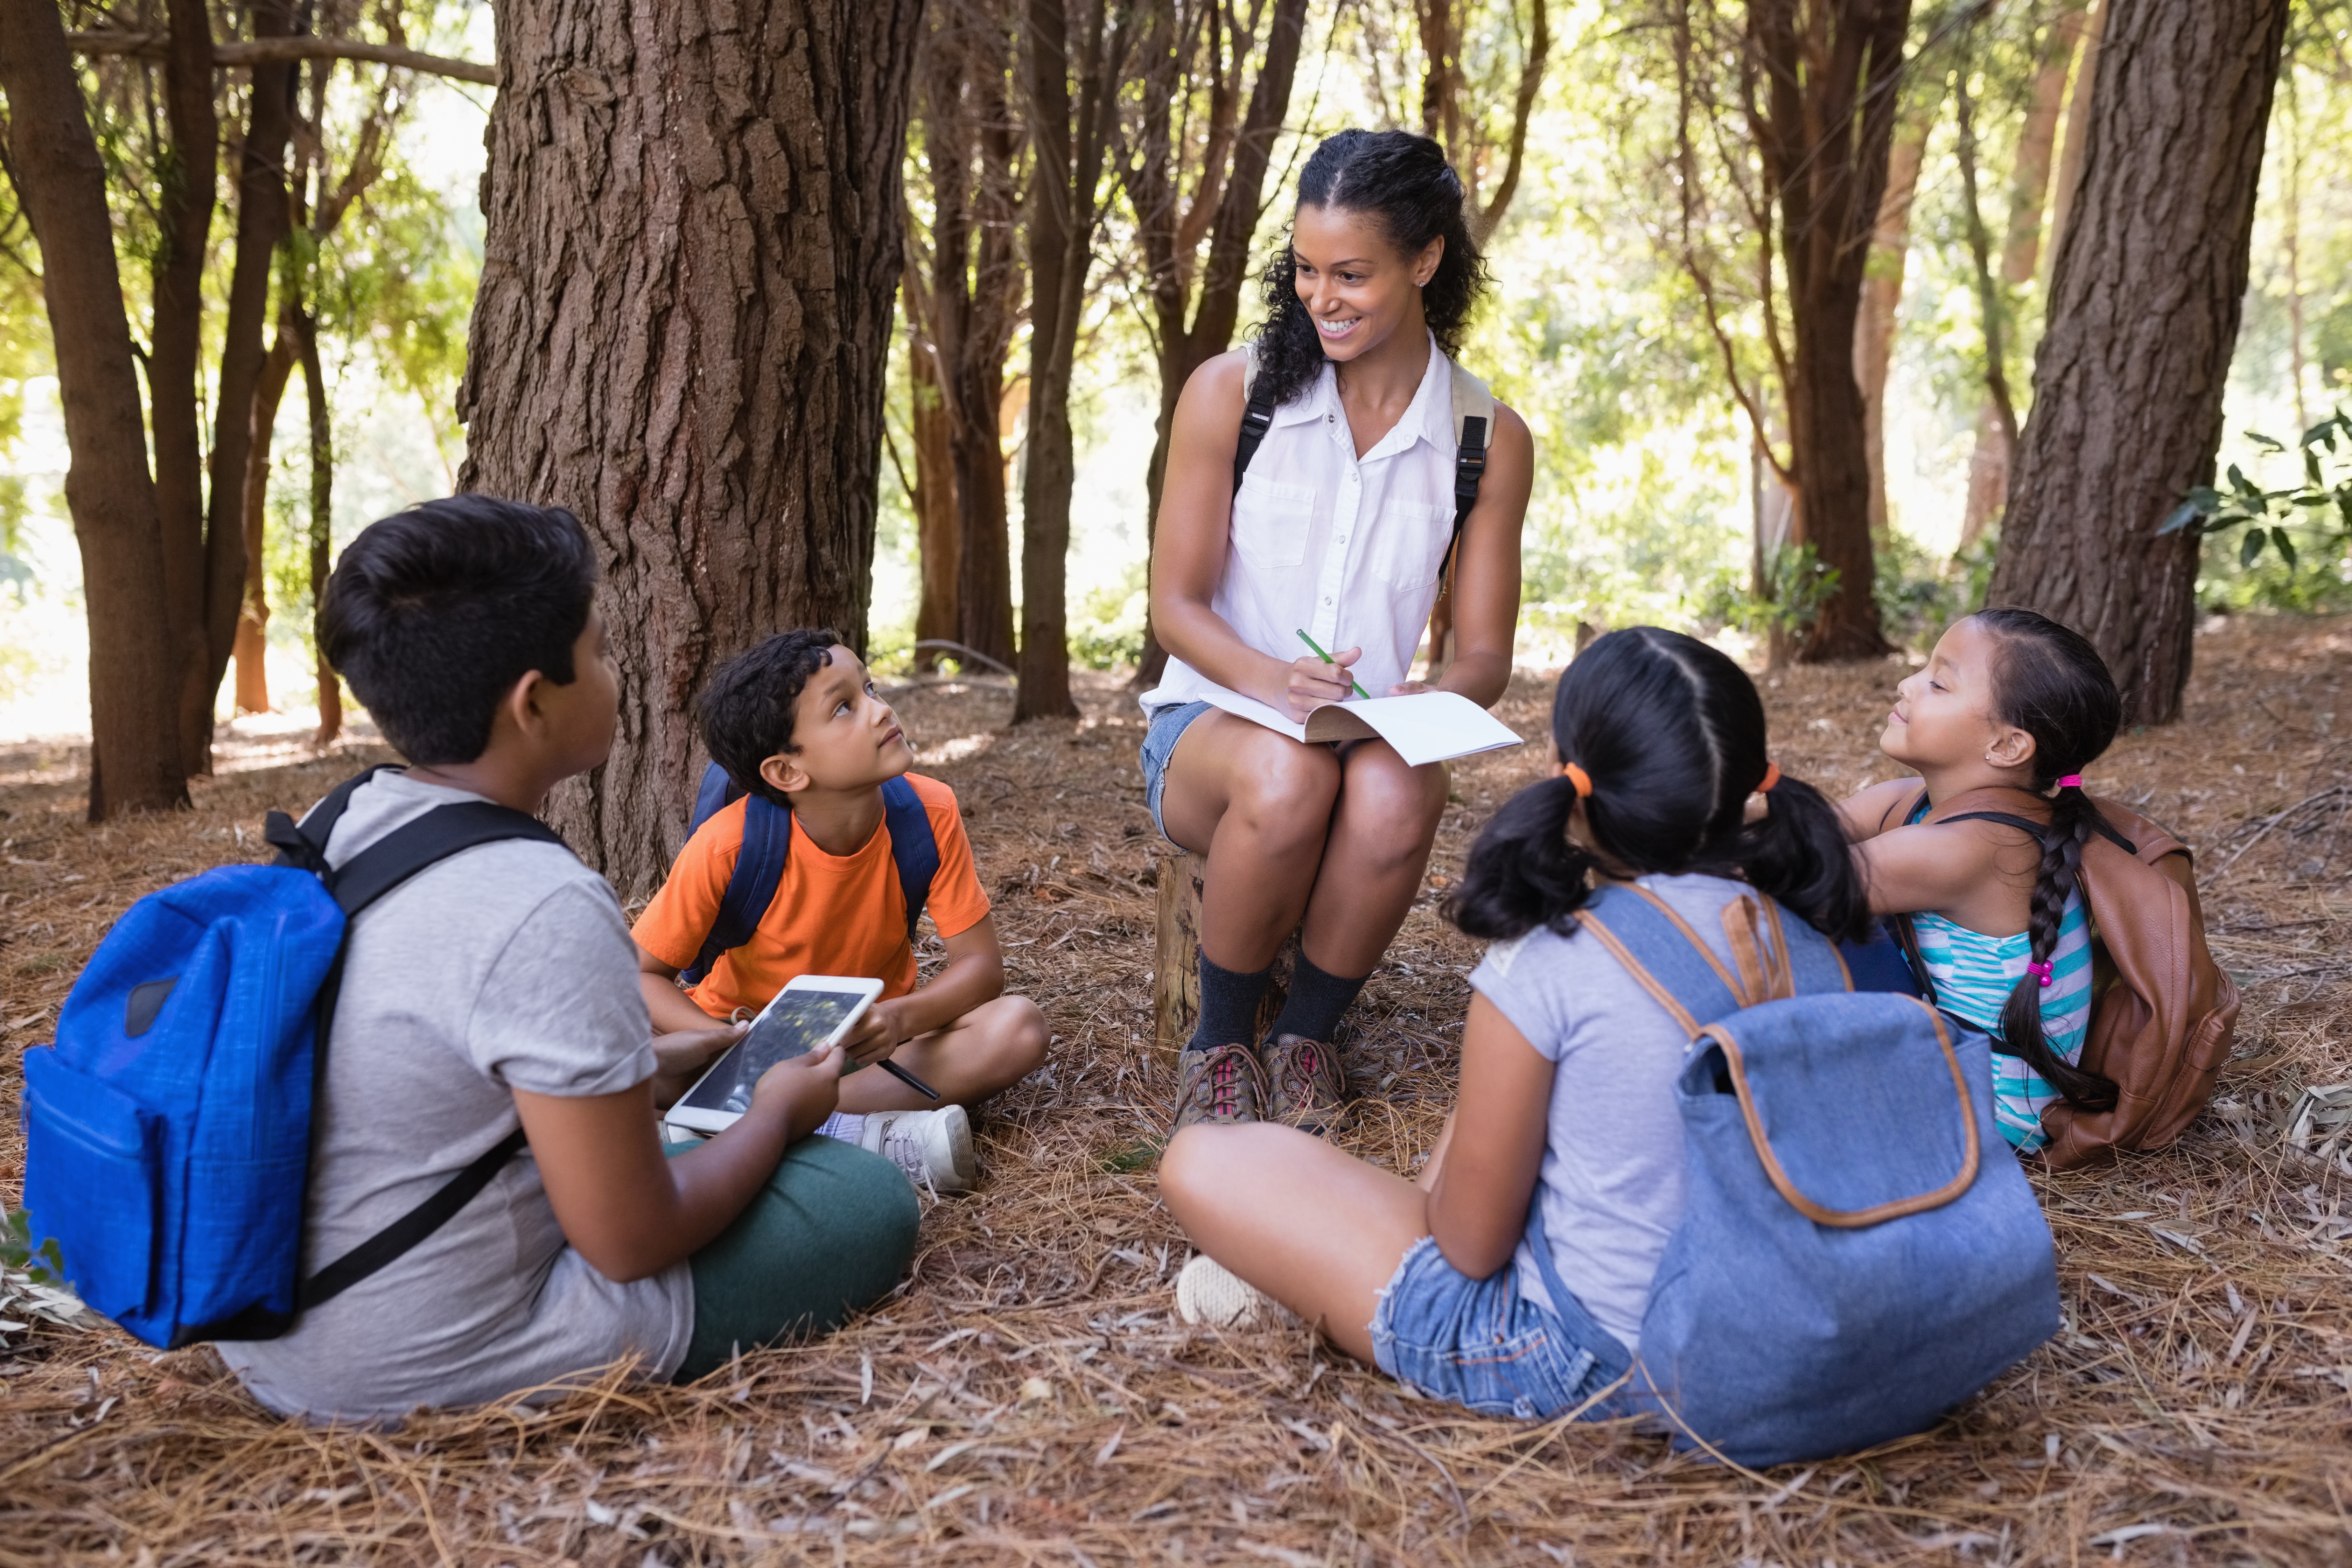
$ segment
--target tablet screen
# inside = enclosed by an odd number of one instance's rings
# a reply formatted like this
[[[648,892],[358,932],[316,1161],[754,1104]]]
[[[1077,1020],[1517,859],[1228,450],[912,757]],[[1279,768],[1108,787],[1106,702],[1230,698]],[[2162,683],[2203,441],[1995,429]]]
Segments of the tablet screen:
[[[807,1053],[821,1045],[865,1000],[861,992],[805,989],[782,992],[749,1031],[694,1088],[680,1104],[702,1110],[737,1114],[749,1110],[753,1087],[767,1069],[781,1061]]]

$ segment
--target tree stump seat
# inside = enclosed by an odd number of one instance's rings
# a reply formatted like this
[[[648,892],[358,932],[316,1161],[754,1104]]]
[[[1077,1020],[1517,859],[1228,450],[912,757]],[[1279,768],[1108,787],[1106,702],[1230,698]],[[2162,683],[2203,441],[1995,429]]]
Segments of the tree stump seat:
[[[1171,846],[1164,849],[1158,867],[1155,955],[1153,970],[1154,1046],[1171,1055],[1179,1052],[1193,1030],[1200,1006],[1198,969],[1201,897],[1205,875],[1205,858]],[[1299,937],[1295,930],[1280,947],[1255,1025],[1261,1037],[1282,1008]]]

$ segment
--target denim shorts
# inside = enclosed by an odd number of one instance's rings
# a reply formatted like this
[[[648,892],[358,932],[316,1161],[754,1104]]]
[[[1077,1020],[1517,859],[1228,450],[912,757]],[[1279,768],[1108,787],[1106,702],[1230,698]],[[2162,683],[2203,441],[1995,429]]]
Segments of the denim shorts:
[[[1165,838],[1167,835],[1161,810],[1168,764],[1186,728],[1213,707],[1211,703],[1202,700],[1160,708],[1151,717],[1139,754],[1146,789],[1146,806]]]
[[[1622,1376],[1631,1360],[1622,1342],[1593,1321],[1571,1294],[1554,1287],[1566,1310],[1557,1313],[1521,1294],[1517,1263],[1483,1280],[1470,1279],[1451,1266],[1430,1236],[1413,1243],[1377,1300],[1370,1331],[1379,1368],[1418,1391],[1483,1415],[1547,1421],[1594,1401],[1583,1418],[1604,1419],[1623,1414],[1612,1401],[1594,1398]]]

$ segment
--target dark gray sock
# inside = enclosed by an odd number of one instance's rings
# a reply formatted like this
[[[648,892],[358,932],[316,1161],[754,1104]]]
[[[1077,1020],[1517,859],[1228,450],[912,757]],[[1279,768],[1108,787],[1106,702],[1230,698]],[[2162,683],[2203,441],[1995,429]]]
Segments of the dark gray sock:
[[[1232,972],[1216,964],[1202,952],[1199,959],[1200,1011],[1194,1033],[1184,1047],[1189,1050],[1204,1050],[1233,1043],[1255,1045],[1255,1021],[1271,966],[1251,973]]]
[[[1361,990],[1369,976],[1349,979],[1334,976],[1320,969],[1301,952],[1296,960],[1285,1005],[1270,1027],[1268,1039],[1287,1034],[1328,1044],[1345,1011]]]

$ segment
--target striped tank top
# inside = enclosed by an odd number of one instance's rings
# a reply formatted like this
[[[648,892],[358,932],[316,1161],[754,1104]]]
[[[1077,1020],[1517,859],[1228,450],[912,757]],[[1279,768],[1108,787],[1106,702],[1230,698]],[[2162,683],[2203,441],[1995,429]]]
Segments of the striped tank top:
[[[1935,988],[1937,1004],[1993,1037],[1991,1064],[1996,1122],[2005,1140],[2022,1152],[2038,1151],[2047,1141],[2040,1121],[2041,1110],[2063,1097],[2021,1058],[2002,1050],[2000,1017],[2031,956],[2030,932],[1995,938],[1962,927],[1931,911],[1911,916],[1920,958]],[[2078,1059],[2087,1034],[2092,997],[2093,957],[2086,908],[2078,887],[2067,899],[2052,962],[2052,984],[2040,991],[2043,1035],[2053,1054],[2070,1064]]]

